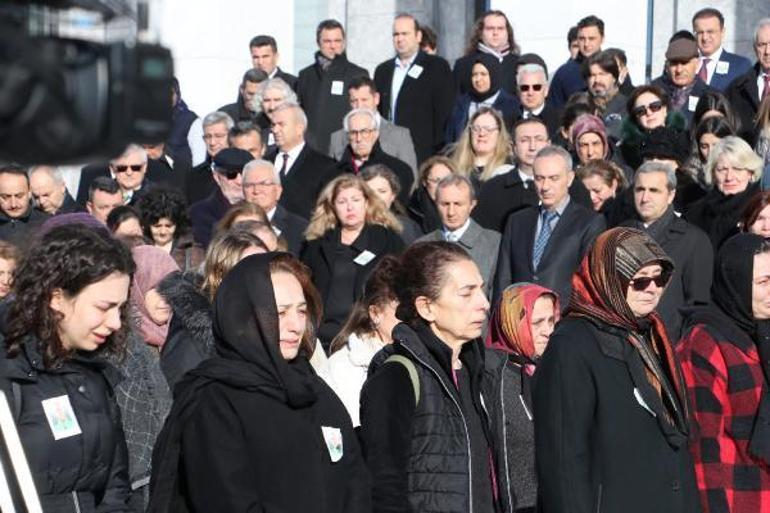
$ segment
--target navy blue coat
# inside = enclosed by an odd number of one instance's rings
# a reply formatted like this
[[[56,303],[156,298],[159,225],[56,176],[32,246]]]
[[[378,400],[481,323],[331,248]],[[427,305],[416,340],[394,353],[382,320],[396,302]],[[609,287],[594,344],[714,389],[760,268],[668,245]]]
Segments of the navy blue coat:
[[[582,63],[570,58],[566,63],[559,67],[552,79],[549,89],[549,94],[547,100],[549,104],[559,109],[563,108],[570,96],[574,93],[587,90],[587,86],[581,71]]]
[[[727,63],[727,69],[725,73],[720,73],[720,65],[717,63],[717,67],[708,84],[711,88],[722,92],[726,91],[728,87],[735,79],[749,71],[752,65],[750,60],[746,57],[725,51],[723,51],[720,57],[719,62]]]

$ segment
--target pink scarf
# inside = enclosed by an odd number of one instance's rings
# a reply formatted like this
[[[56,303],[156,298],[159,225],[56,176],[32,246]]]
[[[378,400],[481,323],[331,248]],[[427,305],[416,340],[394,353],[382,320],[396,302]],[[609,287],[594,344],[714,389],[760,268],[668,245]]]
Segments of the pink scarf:
[[[153,246],[143,245],[132,248],[132,255],[137,268],[133,277],[130,295],[130,301],[139,331],[146,343],[160,347],[165,341],[168,333],[169,321],[162,325],[156,324],[150,317],[145,304],[145,296],[147,292],[157,287],[161,280],[171,273],[180,270],[173,258],[165,251]]]

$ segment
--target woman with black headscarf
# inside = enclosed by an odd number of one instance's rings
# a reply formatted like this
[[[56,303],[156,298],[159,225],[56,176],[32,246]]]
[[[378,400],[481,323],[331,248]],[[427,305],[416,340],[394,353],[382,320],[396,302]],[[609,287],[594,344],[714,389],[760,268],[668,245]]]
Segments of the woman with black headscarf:
[[[510,127],[520,113],[519,99],[502,89],[502,68],[499,60],[494,56],[487,54],[480,54],[475,57],[472,67],[470,79],[471,87],[468,92],[457,98],[452,114],[447,124],[445,139],[448,143],[454,143],[461,136],[466,125],[471,116],[481,107],[490,107],[499,111],[503,117],[506,126]]]
[[[673,262],[654,241],[641,231],[629,228],[615,228],[600,235],[573,277],[573,291],[566,314],[553,333],[535,376],[534,391],[535,439],[539,493],[543,513],[591,512],[596,511],[634,513],[695,513],[700,511],[693,465],[687,446],[689,432],[685,386],[662,321],[654,310],[671,275]]]
[[[770,511],[770,392],[767,387],[770,382],[770,243],[759,235],[745,233],[729,238],[719,250],[715,264],[711,306],[690,310],[685,335],[677,350],[691,401],[694,426],[691,446],[704,512],[718,512]]]
[[[217,356],[203,362],[175,388],[175,403],[154,452],[150,512],[190,511],[225,512],[264,511],[338,513],[365,513],[371,510],[369,482],[349,416],[332,390],[314,373],[308,361],[315,338],[313,328],[320,315],[320,302],[305,267],[288,254],[265,254],[246,257],[229,272],[218,289],[215,297],[213,329]]]

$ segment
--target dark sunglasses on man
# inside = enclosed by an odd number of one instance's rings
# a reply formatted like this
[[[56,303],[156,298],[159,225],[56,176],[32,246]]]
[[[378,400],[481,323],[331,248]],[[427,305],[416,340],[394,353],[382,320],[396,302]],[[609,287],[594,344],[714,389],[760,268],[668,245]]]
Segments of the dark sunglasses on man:
[[[519,85],[519,90],[522,92],[527,92],[531,89],[536,92],[538,92],[542,90],[543,86],[543,84],[531,84],[533,85],[525,84],[521,84],[523,85]]]
[[[128,171],[129,169],[134,172],[139,172],[142,170],[143,164],[137,164],[135,165],[113,165],[113,170],[117,173],[122,173]]]
[[[634,116],[638,118],[646,114],[647,112],[652,113],[656,113],[660,111],[663,107],[662,101],[658,100],[651,103],[647,105],[641,105],[633,109]]]

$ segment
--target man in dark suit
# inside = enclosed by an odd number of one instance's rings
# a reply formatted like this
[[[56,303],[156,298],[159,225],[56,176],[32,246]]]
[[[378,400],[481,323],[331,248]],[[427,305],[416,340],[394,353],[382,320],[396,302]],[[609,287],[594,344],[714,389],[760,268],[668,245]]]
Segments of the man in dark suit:
[[[534,186],[533,167],[535,158],[539,151],[550,144],[546,127],[542,119],[536,117],[518,121],[512,130],[514,162],[514,167],[506,173],[492,178],[482,184],[478,195],[479,201],[471,216],[483,227],[500,232],[504,230],[506,221],[511,213],[526,207],[538,205],[539,199]],[[590,194],[580,180],[573,180],[569,190],[570,198],[583,206],[591,207]]]
[[[676,168],[670,164],[658,161],[648,161],[641,166],[635,174],[633,190],[636,218],[625,221],[622,225],[635,227],[648,233],[675,262],[674,272],[663,294],[656,310],[660,313],[672,341],[678,340],[681,335],[682,316],[679,309],[686,306],[704,305],[709,302],[713,268],[714,252],[711,242],[704,232],[674,213],[673,203],[677,187]]]
[[[279,203],[289,211],[305,219],[309,219],[315,207],[316,198],[324,185],[340,173],[336,168],[336,161],[310,147],[304,139],[308,121],[301,106],[285,103],[280,105],[272,112],[273,130],[277,150],[267,159],[273,162],[278,170],[283,192]]]
[[[495,285],[496,295],[510,284],[518,282],[533,282],[557,291],[566,308],[571,289],[571,278],[589,247],[606,226],[604,217],[570,200],[569,187],[574,179],[571,157],[567,151],[557,146],[548,146],[539,151],[534,162],[534,183],[541,205],[522,209],[510,215],[501,242]]]
[[[249,44],[252,62],[254,69],[260,70],[266,74],[268,78],[279,78],[285,81],[292,89],[296,89],[297,77],[285,72],[278,67],[279,55],[276,41],[272,36],[266,35],[260,35],[253,37]]]
[[[466,250],[478,267],[485,284],[485,289],[487,296],[491,296],[500,243],[500,233],[482,228],[469,216],[476,204],[475,187],[467,177],[460,175],[450,175],[437,184],[436,197],[436,202],[443,227],[422,237],[416,242],[433,241],[447,241],[456,243]]]
[[[298,256],[304,240],[304,233],[308,224],[306,220],[290,212],[278,203],[281,197],[283,190],[278,172],[272,162],[260,159],[249,162],[243,169],[242,182],[243,192],[245,200],[262,208],[268,217],[277,235],[285,239],[292,254]]]
[[[23,250],[27,248],[37,231],[49,216],[33,207],[29,181],[26,170],[22,167],[14,164],[2,164],[0,168],[0,239],[10,242]]]
[[[185,186],[185,193],[188,203],[192,204],[205,198],[217,188],[213,178],[213,159],[219,151],[229,147],[228,135],[234,124],[232,118],[224,112],[216,111],[206,115],[202,120],[203,136],[206,147],[207,156],[204,162],[192,168],[187,178]]]
[[[546,101],[549,91],[547,72],[544,66],[537,63],[530,63],[519,66],[517,73],[517,92],[521,105],[521,116],[516,120],[537,117],[543,120],[547,128],[549,138],[553,139],[558,133],[560,125],[561,110],[555,107]]]
[[[213,160],[213,179],[217,187],[204,199],[197,202],[190,206],[189,213],[194,241],[203,247],[207,247],[213,236],[214,227],[229,209],[233,205],[243,200],[242,171],[245,165],[254,159],[248,151],[235,148],[226,148],[216,154]]]
[[[733,80],[749,71],[752,63],[747,58],[727,51],[722,48],[724,33],[724,17],[720,11],[709,7],[697,11],[692,19],[693,34],[695,34],[700,55],[698,74],[699,78],[713,89],[724,92]]]
[[[559,67],[553,77],[550,88],[549,103],[558,109],[562,109],[572,94],[586,90],[586,84],[581,72],[582,63],[592,55],[600,51],[604,40],[604,21],[594,15],[590,15],[580,20],[577,26],[577,35],[578,53],[576,57],[569,59],[566,63]]]
[[[31,167],[28,174],[29,180],[30,191],[37,209],[49,215],[53,215],[78,212],[85,210],[77,204],[67,190],[64,180],[59,169],[55,167],[42,165]]]
[[[255,122],[257,117],[254,101],[260,84],[269,78],[267,74],[261,70],[252,68],[246,71],[242,77],[242,81],[239,87],[239,92],[235,103],[224,105],[216,110],[224,112],[230,116],[235,123],[242,122]]]
[[[698,65],[698,50],[696,42],[686,37],[674,39],[669,43],[666,53],[666,72],[651,83],[663,89],[669,96],[668,111],[677,111],[685,117],[689,126],[699,99],[710,88],[699,77],[696,72]]]
[[[394,19],[393,32],[393,40],[397,55],[394,59],[390,59],[377,66],[374,79],[381,96],[379,108],[381,115],[398,125],[409,128],[415,147],[418,165],[440,150],[444,144],[445,126],[454,105],[455,90],[454,79],[448,64],[444,59],[426,54],[419,49],[421,36],[418,23],[415,18],[409,15],[400,15]]]
[[[314,63],[300,71],[296,89],[300,104],[304,110],[309,121],[307,139],[308,143],[315,149],[324,154],[328,153],[331,133],[338,129],[344,116],[349,109],[348,85],[353,79],[369,75],[367,70],[348,61],[345,51],[345,30],[337,20],[325,20],[319,24],[316,33],[316,38],[319,50],[315,54]]]
[[[490,54],[496,57],[500,62],[503,72],[501,84],[502,89],[512,95],[516,94],[515,87],[516,69],[519,49],[514,39],[513,29],[505,13],[499,10],[492,10],[484,13],[476,22],[474,26],[474,32],[464,56],[457,59],[454,65],[453,72],[460,95],[471,91],[471,70],[477,57],[482,54]]]
[[[742,126],[740,136],[753,145],[756,139],[754,120],[756,116],[762,98],[770,93],[770,20],[766,18],[761,20],[755,30],[754,39],[754,47],[758,62],[748,71],[739,77],[728,87],[726,94],[734,111],[741,121]]]
[[[394,172],[398,178],[401,186],[398,198],[402,205],[408,203],[414,179],[412,171],[406,163],[384,152],[379,143],[379,131],[377,126],[376,113],[368,109],[355,109],[346,115],[344,119],[344,128],[348,137],[349,143],[341,158],[338,168],[341,172],[346,172],[358,174],[366,167],[373,164],[380,164],[384,165]]]
[[[133,205],[141,194],[157,183],[149,177],[152,169],[154,175],[163,172],[160,164],[149,160],[146,152],[142,147],[135,144],[130,144],[122,155],[114,159],[108,164],[97,164],[86,166],[82,170],[78,190],[77,203],[84,208],[89,198],[90,187],[94,180],[99,177],[112,178],[118,183],[125,205]]]

